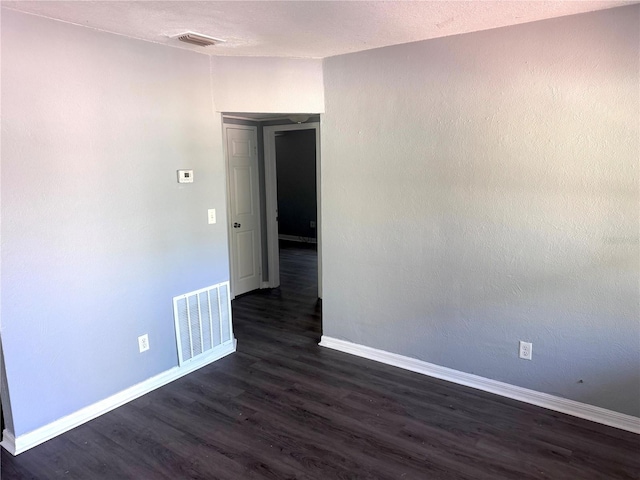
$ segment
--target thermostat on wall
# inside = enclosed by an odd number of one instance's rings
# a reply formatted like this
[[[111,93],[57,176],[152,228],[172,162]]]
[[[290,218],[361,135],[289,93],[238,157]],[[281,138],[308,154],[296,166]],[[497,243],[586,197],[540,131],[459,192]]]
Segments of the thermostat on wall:
[[[178,182],[181,183],[193,183],[193,170],[178,170]]]

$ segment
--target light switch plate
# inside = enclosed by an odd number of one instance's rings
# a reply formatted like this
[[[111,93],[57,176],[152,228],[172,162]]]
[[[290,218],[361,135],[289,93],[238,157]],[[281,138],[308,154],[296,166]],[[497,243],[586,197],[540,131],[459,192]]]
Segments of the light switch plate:
[[[215,224],[216,222],[216,210],[214,209],[208,209],[208,223],[211,224]]]

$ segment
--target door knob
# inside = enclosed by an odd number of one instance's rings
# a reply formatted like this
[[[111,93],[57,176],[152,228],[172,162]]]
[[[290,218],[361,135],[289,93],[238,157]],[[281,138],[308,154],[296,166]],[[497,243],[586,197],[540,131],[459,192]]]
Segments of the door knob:
[[[234,228],[240,228],[241,226],[241,224],[236,222],[233,225]]]

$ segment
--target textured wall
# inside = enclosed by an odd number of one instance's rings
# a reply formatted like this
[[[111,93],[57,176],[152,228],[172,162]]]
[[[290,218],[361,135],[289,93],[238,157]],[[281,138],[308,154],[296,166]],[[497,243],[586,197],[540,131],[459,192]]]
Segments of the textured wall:
[[[217,110],[223,112],[295,113],[320,113],[324,111],[322,61],[318,59],[301,59],[266,57],[211,57],[212,82]]]
[[[315,130],[286,131],[276,136],[276,158],[278,201],[278,233],[280,234],[312,238],[316,238],[316,230],[310,227],[310,221],[317,221],[316,168],[316,147]]]
[[[634,415],[640,415],[639,231],[639,5],[331,58],[324,61],[326,113],[323,117],[322,162],[324,305],[324,334],[544,392]],[[533,341],[533,361],[517,359],[518,340]]]
[[[21,435],[177,365],[171,297],[228,279],[225,184],[220,117],[213,112],[208,60],[206,56],[3,10],[2,23],[2,336],[15,433]],[[194,168],[195,183],[184,186],[177,184],[176,169]],[[151,350],[139,355],[137,336],[148,332]],[[207,225],[207,208],[217,208],[218,224]]]

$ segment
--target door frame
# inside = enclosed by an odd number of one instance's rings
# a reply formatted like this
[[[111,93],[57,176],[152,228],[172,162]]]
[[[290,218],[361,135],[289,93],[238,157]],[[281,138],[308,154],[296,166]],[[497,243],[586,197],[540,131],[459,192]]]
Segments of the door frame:
[[[322,299],[322,242],[321,189],[320,122],[311,122],[307,123],[267,126],[263,127],[265,169],[265,184],[266,210],[268,273],[268,284],[270,288],[277,288],[280,284],[279,255],[277,212],[277,187],[275,134],[282,131],[305,130],[315,130],[316,148],[316,195],[317,209],[316,228],[318,263],[318,297]]]
[[[223,119],[223,149],[225,161],[226,175],[226,185],[227,191],[226,193],[227,203],[226,207],[227,211],[227,229],[228,233],[227,237],[229,253],[230,298],[232,301],[235,297],[234,280],[237,274],[234,270],[234,261],[235,249],[232,239],[233,231],[230,223],[232,218],[231,211],[231,191],[230,184],[231,180],[228,150],[228,135],[227,133],[228,129],[240,129],[253,131],[255,138],[255,153],[258,163],[259,159],[257,152],[258,134],[258,127],[254,126],[233,124],[225,124]],[[260,217],[261,215],[261,197],[259,189],[259,180],[253,189],[258,189],[257,193],[258,203],[258,226],[259,248],[257,249],[260,284],[259,288],[262,288],[263,283],[262,262],[262,230]]]

